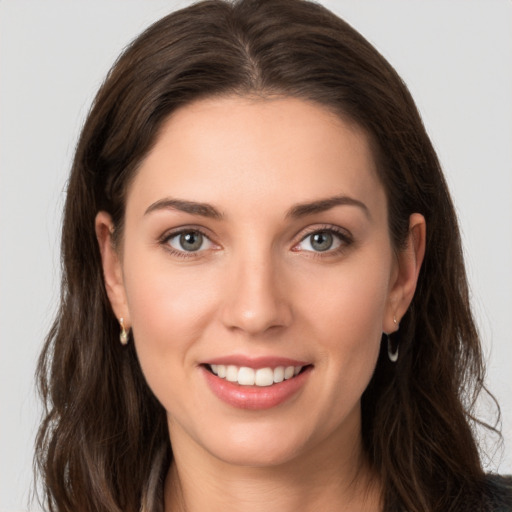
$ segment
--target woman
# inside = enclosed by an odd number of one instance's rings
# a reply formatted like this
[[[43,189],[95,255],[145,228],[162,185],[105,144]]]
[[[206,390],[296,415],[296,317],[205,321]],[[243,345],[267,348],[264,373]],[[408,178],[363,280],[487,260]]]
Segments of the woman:
[[[40,382],[49,409],[38,438],[39,458],[51,510],[241,510],[493,510],[511,503],[505,480],[485,477],[472,431],[471,404],[482,387],[482,366],[479,342],[470,311],[456,218],[439,164],[410,95],[393,69],[357,32],[320,6],[299,0],[248,1],[234,2],[208,1],[167,16],[147,30],[122,54],[98,94],[79,141],[69,184],[63,230],[64,275],[61,308],[40,361]]]

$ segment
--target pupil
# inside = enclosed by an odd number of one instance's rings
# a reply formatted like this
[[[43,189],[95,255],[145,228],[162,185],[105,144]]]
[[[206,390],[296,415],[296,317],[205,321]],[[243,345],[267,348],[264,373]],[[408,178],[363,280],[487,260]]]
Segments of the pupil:
[[[190,251],[196,251],[201,247],[203,239],[201,233],[195,232],[190,232],[188,233],[184,233],[180,235],[180,244],[185,250]]]
[[[311,244],[314,249],[318,251],[325,251],[331,248],[333,241],[333,237],[331,233],[325,232],[320,232],[313,235],[312,238]]]

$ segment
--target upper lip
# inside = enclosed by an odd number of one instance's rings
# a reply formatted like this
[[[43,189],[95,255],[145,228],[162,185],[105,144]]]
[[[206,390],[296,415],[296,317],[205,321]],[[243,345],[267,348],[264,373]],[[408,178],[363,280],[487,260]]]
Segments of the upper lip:
[[[252,357],[241,355],[227,355],[229,356],[224,356],[213,358],[203,362],[204,365],[232,365],[240,367],[248,367],[253,369],[268,368],[266,367],[275,368],[281,366],[287,367],[288,366],[306,366],[312,363],[285,357],[270,356],[256,357]]]

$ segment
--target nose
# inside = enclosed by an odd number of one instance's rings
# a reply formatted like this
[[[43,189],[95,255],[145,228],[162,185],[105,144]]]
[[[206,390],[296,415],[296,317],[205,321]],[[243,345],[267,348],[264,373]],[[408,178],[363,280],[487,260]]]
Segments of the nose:
[[[253,255],[252,257],[242,259],[231,267],[230,281],[225,287],[225,298],[222,313],[222,321],[228,329],[241,331],[248,335],[253,336],[289,326],[292,320],[292,310],[288,292],[292,290],[287,290],[283,278],[279,273],[279,269],[273,264],[272,259]]]

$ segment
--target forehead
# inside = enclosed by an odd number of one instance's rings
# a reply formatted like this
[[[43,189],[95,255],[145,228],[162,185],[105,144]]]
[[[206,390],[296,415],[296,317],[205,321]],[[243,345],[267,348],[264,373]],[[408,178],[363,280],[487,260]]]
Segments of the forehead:
[[[300,202],[340,194],[353,195],[370,202],[382,200],[384,192],[377,177],[376,167],[368,137],[359,127],[342,119],[322,106],[301,99],[280,97],[272,98],[221,97],[201,100],[183,107],[172,114],[162,127],[155,145],[142,163],[128,193],[128,202],[135,199],[139,202],[149,204],[166,195],[180,198],[228,205],[235,202],[257,206],[265,205],[275,209],[288,207],[291,202]]]

